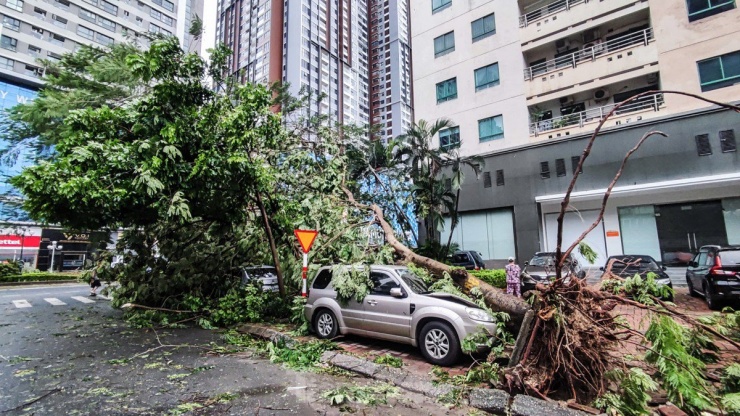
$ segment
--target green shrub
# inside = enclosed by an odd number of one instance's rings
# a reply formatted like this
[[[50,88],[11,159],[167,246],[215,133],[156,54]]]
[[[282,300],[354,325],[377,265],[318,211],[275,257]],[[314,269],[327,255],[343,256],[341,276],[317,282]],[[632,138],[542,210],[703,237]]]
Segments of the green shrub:
[[[244,322],[258,322],[269,321],[273,319],[285,318],[290,316],[290,306],[288,302],[284,302],[276,292],[262,291],[258,285],[248,285],[230,289],[227,294],[216,301],[214,306],[210,308],[210,323],[219,327],[225,327]]]
[[[20,268],[18,263],[12,262],[4,262],[0,264],[0,278],[12,275],[16,275],[20,272]]]
[[[80,274],[74,273],[52,273],[46,272],[28,273],[19,275],[16,268],[16,275],[0,276],[0,282],[24,282],[47,281],[70,280],[76,280]]]
[[[504,289],[507,287],[506,282],[506,276],[505,269],[492,269],[490,270],[484,270],[470,271],[469,273],[481,280],[495,287]]]

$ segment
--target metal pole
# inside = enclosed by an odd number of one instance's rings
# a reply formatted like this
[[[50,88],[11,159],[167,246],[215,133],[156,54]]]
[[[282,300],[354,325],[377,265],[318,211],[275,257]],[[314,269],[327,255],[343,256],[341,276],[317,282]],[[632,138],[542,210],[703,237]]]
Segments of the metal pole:
[[[52,253],[50,271],[53,272],[54,270],[54,261],[56,245],[52,245]]]
[[[302,278],[302,297],[307,297],[307,275],[308,257],[308,253],[303,252],[303,257]]]

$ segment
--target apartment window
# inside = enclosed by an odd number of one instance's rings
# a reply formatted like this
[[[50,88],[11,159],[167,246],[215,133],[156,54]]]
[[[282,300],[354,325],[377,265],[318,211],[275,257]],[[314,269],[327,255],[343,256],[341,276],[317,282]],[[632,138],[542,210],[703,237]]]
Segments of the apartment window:
[[[100,33],[96,33],[95,35],[95,39],[97,42],[102,44],[108,46],[112,45],[114,43],[114,39],[111,37],[104,35]]]
[[[703,92],[709,91],[729,86],[740,83],[740,51],[736,51],[731,53],[701,61],[697,63],[698,66],[701,88]]]
[[[62,58],[62,56],[58,54],[51,52],[47,52],[47,56],[49,60],[55,61],[57,62],[61,60]]]
[[[454,51],[455,46],[454,35],[454,31],[440,36],[434,39],[434,47],[435,57]]]
[[[70,2],[67,0],[55,0],[55,4],[54,5],[58,7],[63,9],[68,10],[70,6]]]
[[[66,28],[68,23],[67,19],[54,15],[52,17],[52,23],[56,26],[64,28]]]
[[[150,16],[157,20],[158,20],[170,26],[174,25],[173,24],[173,19],[170,17],[154,9],[150,9]]]
[[[499,85],[499,72],[498,65],[499,64],[496,63],[474,70],[475,85],[476,91],[477,91],[494,86]]]
[[[42,39],[43,38],[44,30],[40,28],[33,26],[32,27],[32,35],[37,38],[40,39]]]
[[[545,161],[544,161],[540,163],[540,176],[542,179],[546,179],[550,178],[550,173],[549,162]]]
[[[51,43],[59,46],[63,46],[65,42],[65,38],[59,35],[50,33],[49,40]]]
[[[93,40],[94,38],[94,31],[90,29],[80,25],[77,29],[77,34],[84,38],[89,40]]]
[[[3,27],[10,29],[10,30],[19,31],[20,27],[20,20],[12,18],[13,17],[8,16],[4,16],[3,19]]]
[[[34,13],[38,19],[45,20],[46,15],[46,11],[37,7],[34,8]]]
[[[11,59],[3,57],[0,57],[0,68],[8,70],[13,70],[15,61]]]
[[[82,0],[90,4],[94,5],[98,5],[98,0]]]
[[[457,91],[456,78],[453,78],[436,84],[436,89],[437,103],[439,103],[457,98]]]
[[[0,47],[13,51],[16,51],[17,45],[17,39],[3,35],[1,36],[0,37]]]
[[[494,14],[491,14],[471,22],[472,41],[475,42],[482,39],[495,34],[495,23]]]
[[[432,12],[434,13],[439,11],[450,5],[451,5],[452,0],[432,0]]]
[[[24,1],[22,0],[6,0],[6,6],[14,10],[22,12],[23,10]]]
[[[725,130],[719,132],[721,150],[723,153],[732,152],[736,152],[736,142],[735,137],[734,130]]]
[[[41,68],[29,65],[25,65],[25,74],[33,77],[40,78],[42,77],[43,73],[43,69]]]
[[[116,25],[114,22],[102,17],[103,16],[98,16],[97,19],[97,24],[109,30],[114,31],[115,31],[116,27]]]
[[[555,165],[556,169],[556,174],[559,178],[560,177],[566,176],[566,169],[565,160],[561,158],[557,159],[556,159]]]
[[[104,0],[100,2],[100,7],[107,12],[113,14],[113,15],[117,15],[118,9],[118,7]]]
[[[499,186],[504,186],[505,184],[504,171],[502,170],[496,170],[496,185]]]
[[[460,145],[460,138],[459,127],[453,127],[446,129],[439,131],[440,145],[440,149],[444,151],[461,146]]]
[[[171,2],[166,0],[153,0],[153,4],[154,3],[165,8],[166,10],[170,11],[174,11],[174,3]],[[450,1],[452,0],[447,0]]]
[[[704,156],[711,155],[712,153],[711,145],[709,141],[709,134],[702,134],[700,135],[696,135],[695,137],[697,152],[698,156]]]
[[[496,116],[484,119],[478,121],[479,133],[479,141],[484,142],[493,140],[497,139],[501,139],[504,137],[503,120],[502,115]]]
[[[711,16],[720,13],[736,8],[736,0],[687,0],[688,16],[690,22]]]
[[[79,13],[79,17],[83,18],[82,19],[92,23],[96,23],[96,19],[97,15],[91,12],[84,9],[80,9]]]
[[[28,45],[28,54],[31,56],[35,57],[39,57],[39,56],[41,52],[41,48],[32,45]]]

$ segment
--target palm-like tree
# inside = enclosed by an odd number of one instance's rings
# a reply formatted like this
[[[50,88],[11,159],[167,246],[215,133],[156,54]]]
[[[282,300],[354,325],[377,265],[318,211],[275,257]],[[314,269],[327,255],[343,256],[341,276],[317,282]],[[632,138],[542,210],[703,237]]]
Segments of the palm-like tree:
[[[459,223],[459,216],[458,211],[460,196],[461,186],[464,180],[463,166],[467,166],[471,167],[477,178],[485,165],[484,159],[478,156],[465,157],[461,157],[457,149],[449,149],[444,156],[447,161],[450,165],[452,174],[451,181],[451,189],[455,190],[454,201],[454,207],[448,211],[451,221],[449,235],[447,243],[444,247],[445,251],[441,257],[446,257],[449,251],[454,230]]]

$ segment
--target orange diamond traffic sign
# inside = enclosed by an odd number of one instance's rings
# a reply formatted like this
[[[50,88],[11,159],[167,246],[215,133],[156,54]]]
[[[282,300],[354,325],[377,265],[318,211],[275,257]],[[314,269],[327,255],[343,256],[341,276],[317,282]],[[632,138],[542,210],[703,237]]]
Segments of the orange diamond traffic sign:
[[[318,231],[314,230],[294,230],[294,233],[297,238],[298,239],[304,253],[308,253],[314,241],[318,234]]]

